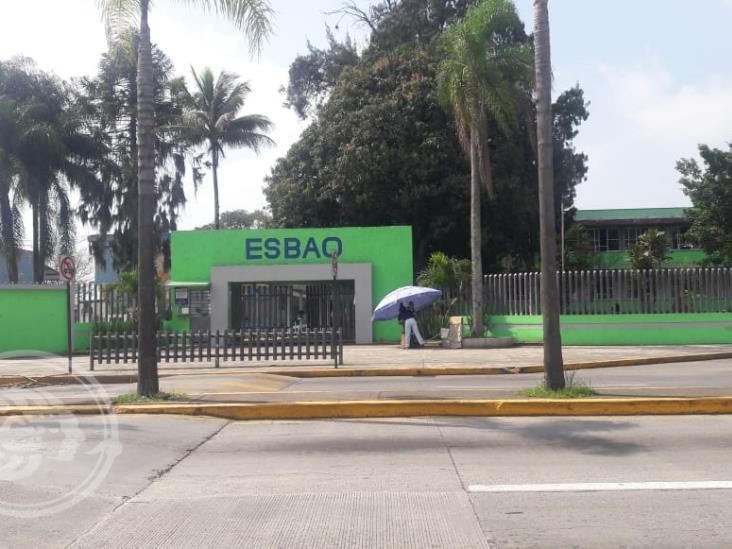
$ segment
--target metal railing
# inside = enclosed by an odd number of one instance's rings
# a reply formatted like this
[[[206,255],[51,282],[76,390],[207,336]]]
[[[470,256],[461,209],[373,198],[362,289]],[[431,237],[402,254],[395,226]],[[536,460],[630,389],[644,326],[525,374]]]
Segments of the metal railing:
[[[336,365],[343,365],[343,334],[339,328],[334,334],[332,329],[265,329],[259,330],[238,330],[188,332],[182,331],[164,331],[157,334],[158,363],[214,362],[215,368],[222,362],[293,360],[333,360]],[[109,332],[104,334],[91,334],[90,339],[90,370],[95,370],[95,365],[137,362],[138,333],[134,332]]]
[[[91,282],[80,282],[74,284],[74,291],[73,302],[76,308],[76,323],[110,322],[128,322],[132,320],[136,301],[135,297],[120,291],[117,287],[107,284],[99,284]]]
[[[560,313],[566,315],[707,313],[732,312],[732,268],[699,268],[693,269],[614,270],[568,271],[558,273],[557,278],[560,294]],[[493,315],[541,315],[540,296],[541,275],[537,273],[508,274],[488,275],[484,277],[484,295],[487,313]]]

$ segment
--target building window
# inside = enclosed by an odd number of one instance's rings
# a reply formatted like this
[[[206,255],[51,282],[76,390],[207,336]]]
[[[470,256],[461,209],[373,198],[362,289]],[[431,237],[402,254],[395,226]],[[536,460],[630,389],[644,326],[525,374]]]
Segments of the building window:
[[[648,229],[647,227],[632,227],[624,229],[624,245],[623,249],[630,249],[635,243]]]
[[[621,231],[617,229],[603,229],[593,229],[592,232],[594,250],[597,252],[606,251],[616,251],[621,250],[621,239],[620,237]]]
[[[686,228],[682,226],[664,226],[666,227],[637,226],[629,227],[617,226],[609,228],[598,228],[590,229],[593,243],[593,248],[595,252],[615,251],[624,251],[630,249],[640,237],[650,229],[653,228],[664,231],[669,240],[670,249],[677,250],[684,250],[697,248],[686,237]]]
[[[694,244],[687,240],[686,235],[686,231],[682,229],[672,229],[669,236],[670,236],[672,244],[672,249],[680,250],[689,249],[693,249],[695,248]]]

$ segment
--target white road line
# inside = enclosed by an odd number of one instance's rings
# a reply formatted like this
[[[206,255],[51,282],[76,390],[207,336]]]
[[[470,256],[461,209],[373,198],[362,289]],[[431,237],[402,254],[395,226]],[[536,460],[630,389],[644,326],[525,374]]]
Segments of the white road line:
[[[674,481],[670,482],[621,482],[587,483],[536,484],[494,485],[469,485],[467,491],[477,493],[541,492],[584,492],[609,491],[693,490],[732,489],[732,481]]]

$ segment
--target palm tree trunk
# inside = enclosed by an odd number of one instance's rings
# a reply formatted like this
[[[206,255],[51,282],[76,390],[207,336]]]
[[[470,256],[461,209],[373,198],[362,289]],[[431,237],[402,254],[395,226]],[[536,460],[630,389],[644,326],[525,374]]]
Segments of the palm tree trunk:
[[[149,396],[159,392],[159,385],[157,368],[155,303],[153,241],[151,237],[154,233],[153,220],[156,203],[155,189],[154,110],[153,70],[148,16],[149,0],[140,0],[140,37],[138,55],[138,163],[138,268],[139,275],[138,292],[139,315],[138,328],[139,335],[138,352],[138,380],[137,393],[141,396]]]
[[[217,171],[218,167],[218,154],[216,148],[214,147],[211,152],[212,160],[212,168],[213,180],[214,194],[215,224],[215,229],[218,230],[220,229],[219,202],[218,179]]]
[[[0,240],[2,240],[4,247],[3,251],[9,283],[18,283],[18,271],[17,258],[18,242],[16,238],[15,224],[16,222],[10,200],[9,189],[6,193],[4,187],[0,194],[0,219],[2,222],[2,232]]]
[[[545,383],[552,391],[565,387],[561,342],[559,300],[556,279],[556,237],[554,196],[552,123],[551,102],[551,65],[548,11],[548,0],[534,0],[534,21],[538,151],[538,163],[540,211],[541,299],[544,339],[544,361]]]
[[[39,218],[39,214],[37,201],[34,201],[31,205],[32,214],[33,236],[32,250],[33,268],[33,279],[34,283],[42,283],[42,273],[39,266],[40,260],[40,242],[39,233],[40,229]]]
[[[472,321],[473,335],[477,337],[483,337],[484,333],[483,310],[483,286],[481,240],[481,197],[478,149],[478,131],[471,128],[470,133],[471,198],[470,225],[471,229],[471,255],[472,277]]]

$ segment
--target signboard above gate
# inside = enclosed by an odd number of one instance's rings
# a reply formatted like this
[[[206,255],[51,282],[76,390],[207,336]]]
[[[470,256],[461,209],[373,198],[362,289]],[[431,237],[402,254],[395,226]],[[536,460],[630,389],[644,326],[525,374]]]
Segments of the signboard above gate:
[[[281,239],[276,237],[264,238],[245,238],[245,258],[249,261],[266,259],[270,260],[281,259],[317,259],[330,258],[334,251],[339,257],[343,252],[343,243],[341,238],[333,236],[318,238],[312,236],[308,238],[286,237]]]

